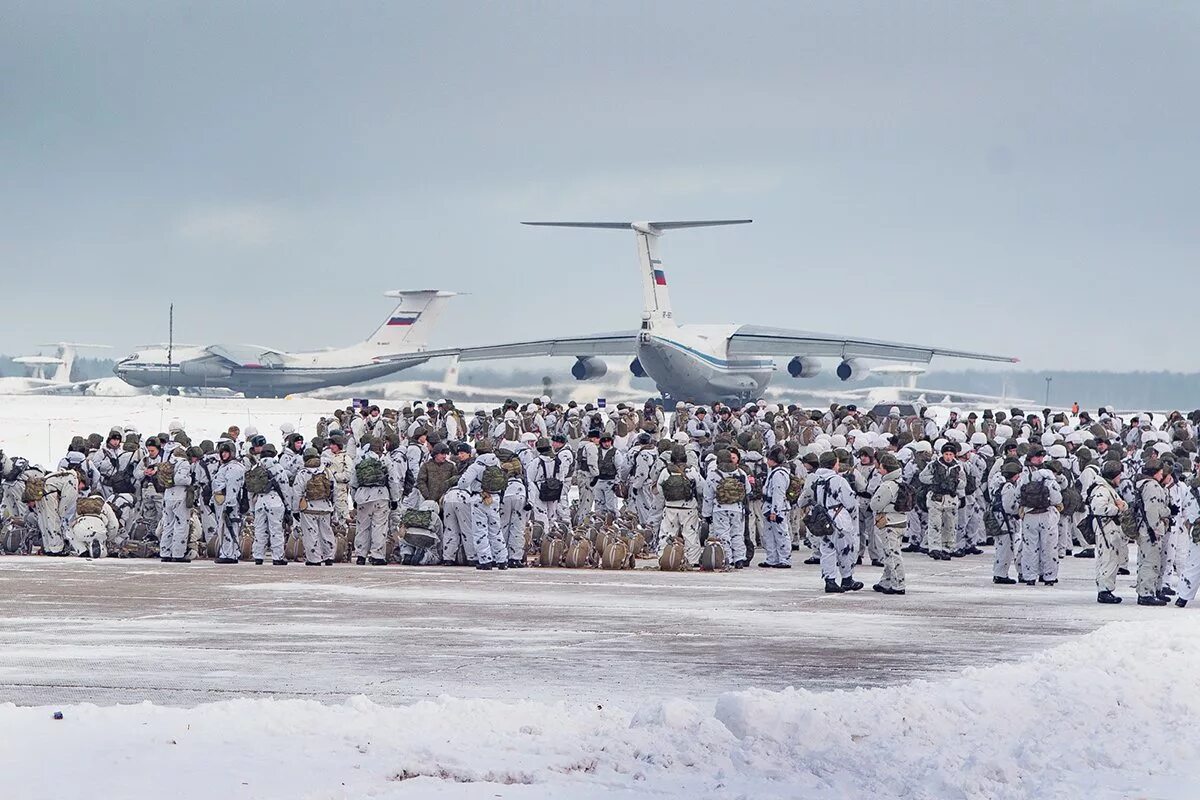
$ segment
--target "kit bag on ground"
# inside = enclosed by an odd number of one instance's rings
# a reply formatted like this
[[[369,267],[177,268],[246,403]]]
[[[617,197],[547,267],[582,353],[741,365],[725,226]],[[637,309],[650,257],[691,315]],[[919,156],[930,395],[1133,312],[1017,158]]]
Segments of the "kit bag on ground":
[[[601,568],[607,570],[620,570],[628,567],[630,555],[628,545],[618,537],[610,537],[603,550],[601,560]]]
[[[575,539],[566,550],[565,556],[563,560],[566,567],[571,568],[586,568],[590,566],[592,562],[594,551],[592,544],[588,539],[580,537]]]
[[[544,567],[556,567],[560,565],[563,559],[565,548],[565,543],[560,539],[548,536],[543,536],[540,544],[539,553],[539,566]]]
[[[727,559],[725,551],[720,542],[714,537],[710,537],[705,544],[700,557],[700,566],[702,570],[709,571],[717,571],[724,570],[727,565]]]
[[[672,539],[664,545],[658,561],[660,571],[682,571],[685,567],[685,552],[683,542],[676,537]]]

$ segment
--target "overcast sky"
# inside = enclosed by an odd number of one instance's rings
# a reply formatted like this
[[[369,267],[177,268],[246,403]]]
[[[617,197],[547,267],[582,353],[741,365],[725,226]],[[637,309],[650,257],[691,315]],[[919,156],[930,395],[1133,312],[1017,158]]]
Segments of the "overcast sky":
[[[662,248],[679,321],[758,323],[1016,355],[1030,368],[1196,369],[1194,312],[1200,233],[1195,200],[1200,178],[1200,3],[581,3],[74,3],[8,1],[0,12],[0,273],[4,277],[0,351],[18,355],[49,339],[111,343],[122,356],[136,344],[165,340],[168,302],[176,302],[176,339],[189,343],[251,342],[289,349],[344,345],[364,338],[391,309],[382,290],[434,287],[460,291],[434,340],[447,345],[635,327],[641,302],[632,234],[523,228],[521,219],[675,219],[753,217],[754,225],[668,234]]]

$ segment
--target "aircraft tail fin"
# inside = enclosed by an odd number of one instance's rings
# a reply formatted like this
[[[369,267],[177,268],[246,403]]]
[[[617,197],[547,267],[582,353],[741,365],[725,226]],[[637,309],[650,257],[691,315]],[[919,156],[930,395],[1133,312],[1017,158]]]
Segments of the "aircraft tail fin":
[[[378,328],[364,343],[369,348],[384,354],[417,349],[428,343],[428,336],[436,322],[447,299],[453,297],[456,293],[438,290],[421,290],[417,291],[385,291],[385,296],[399,299],[399,303]]]
[[[643,290],[643,322],[651,328],[675,326],[667,285],[666,271],[658,254],[657,239],[667,230],[745,224],[753,221],[748,219],[736,220],[620,222],[524,222],[521,224],[537,226],[619,230],[631,230],[635,231]]]

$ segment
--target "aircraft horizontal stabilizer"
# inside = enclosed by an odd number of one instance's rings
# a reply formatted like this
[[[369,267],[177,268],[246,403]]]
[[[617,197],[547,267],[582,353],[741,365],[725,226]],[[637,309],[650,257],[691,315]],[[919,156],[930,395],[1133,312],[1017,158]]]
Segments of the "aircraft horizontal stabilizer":
[[[625,222],[567,222],[531,221],[521,222],[525,225],[555,227],[584,228],[626,230],[635,229],[639,226],[647,226],[659,231],[678,229],[721,226],[752,223],[751,219],[741,219],[737,220],[677,221]]]

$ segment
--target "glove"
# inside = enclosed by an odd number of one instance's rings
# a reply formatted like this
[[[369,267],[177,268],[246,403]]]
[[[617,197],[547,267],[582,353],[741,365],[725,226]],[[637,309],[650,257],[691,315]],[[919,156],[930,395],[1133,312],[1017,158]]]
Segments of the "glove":
[[[528,512],[532,511],[532,505],[528,503],[526,503],[523,507],[523,511]]]
[[[391,501],[390,500],[389,505],[390,510],[394,511],[398,509],[398,502],[396,501]]]
[[[291,524],[293,520],[293,515],[291,511],[285,511],[283,517],[284,523]]]
[[[712,516],[708,516],[703,518],[703,520],[706,524],[710,524],[711,526],[712,520]]]

